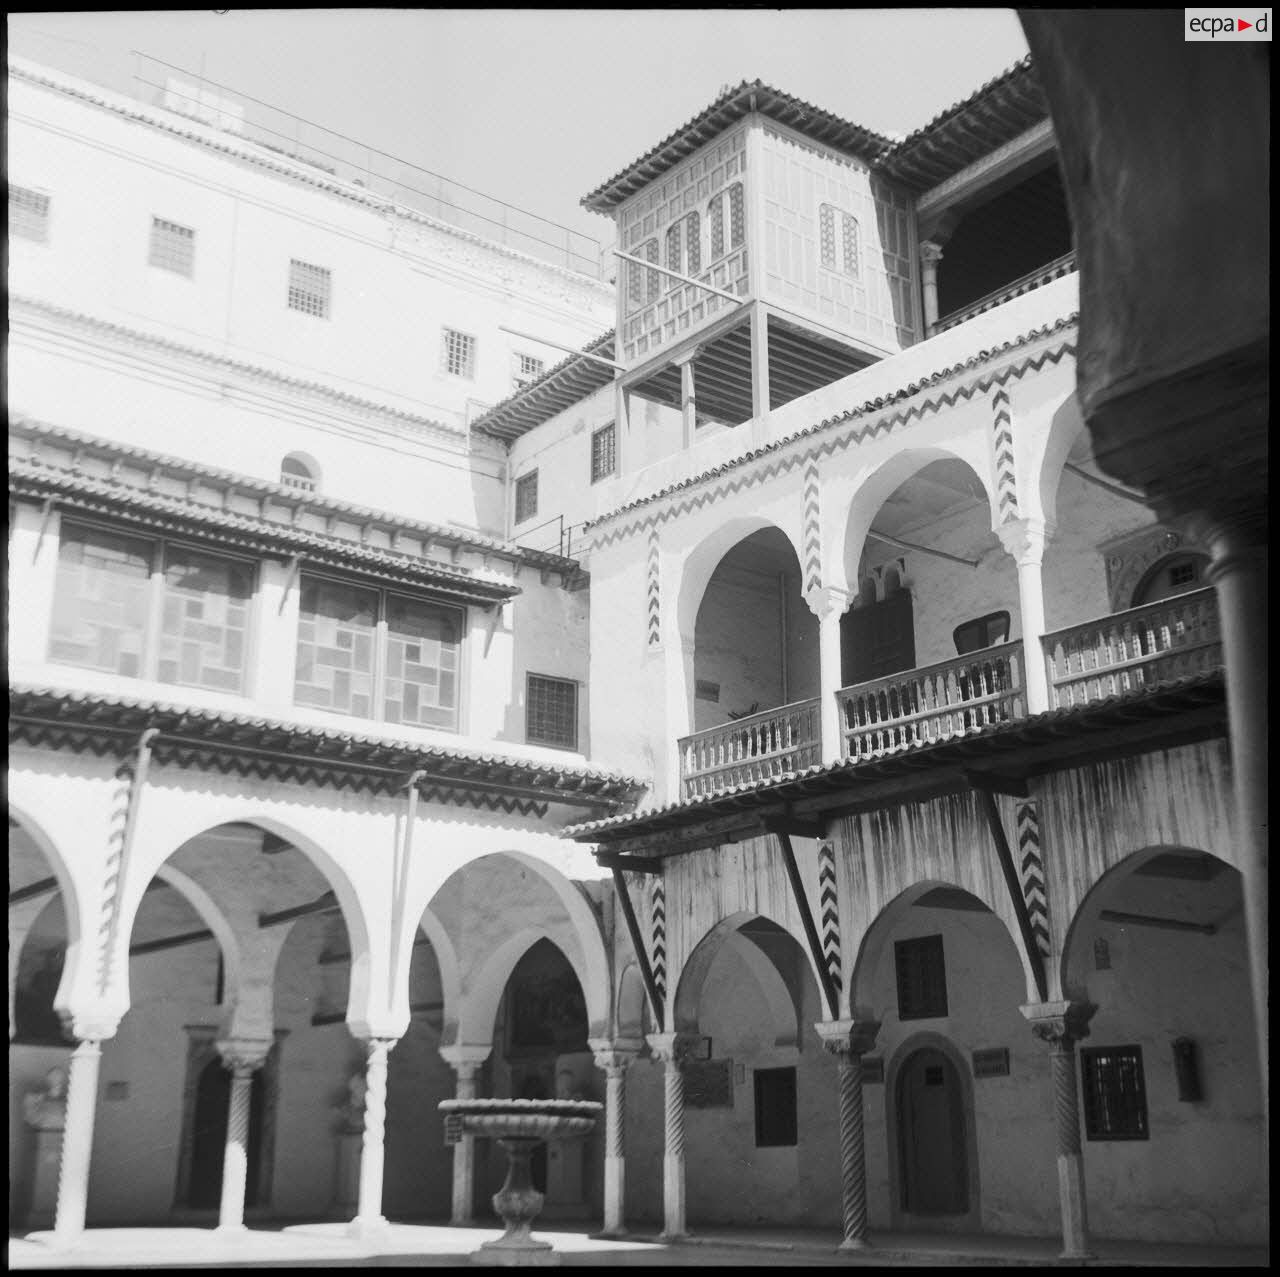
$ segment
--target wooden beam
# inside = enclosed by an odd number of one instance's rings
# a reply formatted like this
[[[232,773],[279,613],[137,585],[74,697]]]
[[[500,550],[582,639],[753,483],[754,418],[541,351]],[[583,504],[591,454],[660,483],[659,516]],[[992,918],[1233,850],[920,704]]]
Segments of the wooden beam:
[[[196,943],[215,938],[214,933],[208,928],[132,945],[128,951],[131,957]]]
[[[790,809],[782,813],[770,815],[764,818],[764,827],[767,832],[775,834],[784,833],[791,836],[796,836],[819,840],[825,838],[827,833],[826,822],[821,819],[805,819],[796,815]]]
[[[9,892],[8,901],[10,906],[57,890],[58,886],[56,878],[50,877],[39,880],[28,885]]]
[[[341,906],[337,903],[335,894],[331,891],[309,903],[297,906],[274,913],[259,915],[258,924],[261,929],[295,920],[302,917],[322,913],[341,913]]]
[[[711,285],[670,269],[614,248],[612,253],[622,260],[633,263],[684,283],[728,299],[740,305],[745,304],[746,299],[733,292]]]
[[[1102,921],[1135,925],[1163,929],[1197,932],[1206,935],[1215,935],[1218,927],[1211,924],[1203,924],[1173,919],[1109,910],[1101,910],[1099,916]]]
[[[600,867],[612,870],[617,869],[650,875],[659,875],[663,873],[663,862],[656,858],[637,856],[628,856],[598,851],[595,856],[596,862]]]
[[[1032,930],[1024,894],[1014,864],[1011,850],[1004,831],[994,797],[990,791],[975,785],[973,791],[984,811],[1017,920],[1024,947],[1041,1003],[1048,1001],[1047,984],[1043,958]]]
[[[616,895],[623,912],[625,921],[637,959],[643,983],[658,1033],[665,1032],[664,1008],[656,986],[652,970],[623,874],[622,869],[612,868],[612,874]]]
[[[839,1018],[838,994],[824,956],[817,930],[798,871],[789,835],[781,830],[774,830],[781,849],[787,874],[801,917],[812,959],[817,970],[831,1018],[835,1020]]]
[[[615,371],[622,371],[625,366],[617,362],[546,337],[529,334],[503,325],[498,325],[499,330],[517,337],[564,351],[574,356],[604,365]]]
[[[966,778],[973,787],[1024,799],[1030,796],[1027,779],[991,772],[970,769],[965,772]]]

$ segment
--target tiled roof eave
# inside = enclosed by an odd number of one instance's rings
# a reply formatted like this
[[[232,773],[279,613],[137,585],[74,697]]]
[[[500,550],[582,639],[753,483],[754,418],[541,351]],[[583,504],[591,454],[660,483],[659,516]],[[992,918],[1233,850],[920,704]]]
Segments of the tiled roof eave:
[[[399,792],[409,775],[420,771],[423,791],[490,793],[527,802],[613,809],[630,806],[643,787],[642,782],[616,773],[342,731],[274,719],[94,693],[74,692],[42,685],[16,684],[10,686],[9,730],[12,741],[99,753],[118,753],[133,747],[141,730],[156,729],[153,742],[159,761],[377,792]]]
[[[678,830],[715,819],[785,805],[820,792],[841,791],[856,799],[858,785],[895,776],[921,775],[930,768],[965,767],[992,760],[1006,762],[1017,754],[1019,766],[1028,766],[1027,751],[1071,735],[1090,736],[1135,722],[1207,710],[1225,719],[1225,681],[1221,670],[1165,683],[1140,693],[1118,696],[1087,705],[1052,710],[1008,723],[995,724],[942,741],[920,743],[874,759],[844,760],[733,787],[660,807],[567,826],[563,836],[582,842],[606,843]]]

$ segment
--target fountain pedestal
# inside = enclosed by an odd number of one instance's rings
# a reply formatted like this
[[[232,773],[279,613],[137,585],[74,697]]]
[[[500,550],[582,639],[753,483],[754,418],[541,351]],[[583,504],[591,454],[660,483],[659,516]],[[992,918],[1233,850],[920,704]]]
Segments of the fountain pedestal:
[[[464,1133],[496,1139],[507,1153],[508,1169],[505,1183],[491,1201],[507,1229],[501,1238],[483,1244],[472,1255],[473,1263],[503,1266],[549,1266],[561,1263],[561,1257],[548,1242],[532,1237],[531,1226],[543,1206],[543,1195],[532,1186],[530,1161],[534,1148],[542,1141],[585,1134],[593,1128],[604,1107],[598,1103],[583,1101],[478,1099],[441,1101],[438,1107],[443,1114],[462,1117]]]

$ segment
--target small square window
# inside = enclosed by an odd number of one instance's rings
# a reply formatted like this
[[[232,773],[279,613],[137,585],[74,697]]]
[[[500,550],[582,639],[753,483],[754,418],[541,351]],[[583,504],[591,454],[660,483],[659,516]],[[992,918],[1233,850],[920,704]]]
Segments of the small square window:
[[[795,1147],[798,1142],[796,1071],[794,1067],[754,1070],[755,1126],[755,1143],[757,1147]]]
[[[544,361],[526,354],[515,353],[515,368],[513,380],[515,390],[519,390],[541,377],[544,371]]]
[[[331,295],[331,272],[327,269],[292,259],[290,266],[287,304],[289,308],[320,318],[329,318]]]
[[[442,354],[442,370],[448,374],[464,378],[470,380],[474,380],[476,343],[475,337],[446,327],[443,331]]]
[[[9,185],[8,210],[10,235],[42,243],[48,243],[48,232],[50,196],[30,189]]]
[[[530,673],[527,678],[526,723],[526,742],[573,750],[577,750],[577,686],[575,682]]]
[[[1090,1141],[1149,1139],[1148,1120],[1141,1049],[1137,1046],[1080,1049],[1086,1136]]]
[[[901,1020],[945,1017],[948,1012],[943,944],[941,935],[895,942],[895,959],[898,999],[898,1013]]]
[[[536,516],[538,509],[538,472],[534,470],[522,476],[515,483],[515,522],[518,524]]]
[[[193,276],[194,266],[194,243],[195,231],[190,228],[153,216],[151,229],[148,264],[189,278]]]
[[[616,473],[616,436],[615,423],[611,422],[592,433],[591,445],[591,480],[593,483]]]

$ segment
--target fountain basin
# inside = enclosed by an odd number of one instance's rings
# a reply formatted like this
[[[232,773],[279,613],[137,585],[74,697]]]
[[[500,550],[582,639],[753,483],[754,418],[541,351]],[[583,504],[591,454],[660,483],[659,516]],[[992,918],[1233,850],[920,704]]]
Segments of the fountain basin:
[[[472,1255],[472,1263],[508,1266],[543,1266],[560,1264],[561,1258],[548,1242],[532,1237],[531,1224],[543,1206],[543,1195],[533,1187],[530,1170],[531,1153],[542,1141],[584,1135],[592,1129],[603,1110],[603,1105],[589,1101],[557,1100],[474,1099],[441,1101],[438,1106],[443,1115],[461,1117],[463,1133],[497,1140],[508,1155],[508,1172],[502,1188],[491,1200],[507,1229],[502,1238],[484,1243]]]

